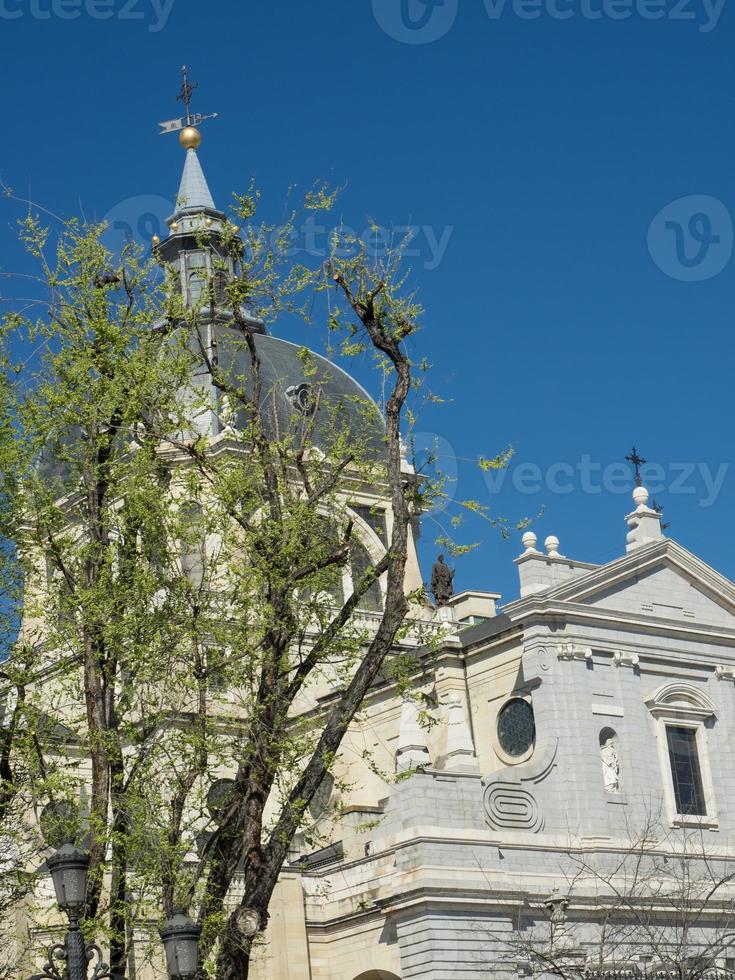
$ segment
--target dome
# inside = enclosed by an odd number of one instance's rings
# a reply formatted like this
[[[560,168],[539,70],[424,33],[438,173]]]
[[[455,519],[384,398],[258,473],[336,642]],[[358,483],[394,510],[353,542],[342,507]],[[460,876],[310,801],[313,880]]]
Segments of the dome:
[[[344,370],[313,351],[265,333],[254,333],[254,339],[260,363],[262,417],[267,438],[274,440],[290,435],[297,439],[316,414],[311,444],[328,453],[336,434],[346,435],[352,446],[376,459],[384,453],[384,421],[378,406],[361,385]],[[73,471],[74,447],[81,437],[81,427],[74,425],[58,433],[38,457],[37,470],[48,481],[62,485],[68,482]],[[221,393],[214,392],[209,373],[203,365],[192,374],[192,389],[212,388],[210,403],[217,407],[200,419],[196,427],[201,434],[217,436],[227,428],[242,429],[247,423],[245,407],[237,405],[233,411]],[[241,335],[230,327],[218,330],[217,344],[221,367],[231,383],[251,394],[252,379],[250,354]]]
[[[347,436],[351,444],[375,456],[384,450],[384,421],[379,408],[361,385],[345,371],[319,354],[282,339],[263,333],[255,333],[254,340],[260,362],[261,402],[260,406],[266,435],[273,440],[290,436],[298,437],[307,425],[314,424],[312,443],[326,453],[337,435]],[[243,339],[234,330],[226,329],[218,333],[218,352],[222,369],[234,385],[252,394],[251,357]],[[226,399],[219,395],[215,429],[221,430],[228,425],[240,429],[247,424],[246,409],[238,405],[233,418]]]

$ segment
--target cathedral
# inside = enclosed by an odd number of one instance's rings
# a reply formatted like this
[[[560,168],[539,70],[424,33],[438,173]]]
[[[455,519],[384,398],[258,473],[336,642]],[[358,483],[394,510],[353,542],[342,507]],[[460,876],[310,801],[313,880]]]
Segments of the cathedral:
[[[429,704],[428,719],[387,680],[376,684],[343,746],[340,765],[351,788],[333,816],[333,785],[323,786],[309,816],[326,845],[314,852],[298,837],[271,904],[271,919],[253,970],[259,980],[463,980],[544,975],[542,965],[566,964],[572,976],[604,976],[622,961],[632,969],[666,968],[662,937],[682,931],[673,905],[649,899],[644,926],[639,877],[620,882],[640,839],[648,884],[663,861],[673,866],[686,851],[698,865],[717,858],[729,876],[735,821],[735,773],[730,754],[735,723],[735,585],[664,534],[645,487],[635,486],[628,514],[620,514],[620,556],[602,565],[564,554],[560,540],[527,532],[518,543],[519,598],[501,605],[501,595],[484,588],[455,592],[452,572],[438,559],[430,579],[435,601],[421,614],[438,639],[424,650],[410,634],[419,664],[414,683]],[[226,219],[210,192],[192,139],[168,236],[154,246],[179,273],[183,291],[194,300],[212,256],[204,244],[192,245],[195,229],[215,229]],[[306,390],[297,346],[257,328],[257,343],[267,382],[285,384],[284,399],[273,406],[273,425]],[[725,880],[700,910],[689,950],[708,949],[708,967],[725,971],[735,965],[727,944],[716,937],[735,895]],[[371,521],[368,496],[354,512],[361,536],[360,562],[374,561],[385,549],[386,529]],[[316,357],[334,403],[366,395],[348,374]],[[239,421],[222,406],[200,419],[202,435],[218,439]],[[598,945],[600,924],[632,921],[635,929],[612,949]],[[405,589],[418,589],[424,579],[412,540]],[[372,591],[360,612],[366,624],[380,617],[380,590]],[[163,966],[136,966],[135,980],[162,980]],[[366,748],[378,764],[364,763]]]

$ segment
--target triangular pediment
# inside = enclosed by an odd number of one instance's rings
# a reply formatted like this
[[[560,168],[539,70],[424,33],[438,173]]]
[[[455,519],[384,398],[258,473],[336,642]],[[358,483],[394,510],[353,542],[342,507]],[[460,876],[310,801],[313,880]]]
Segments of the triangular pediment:
[[[560,585],[546,593],[546,599],[590,605],[596,608],[695,624],[735,628],[735,585],[675,542],[666,539],[651,545],[640,548],[615,561]]]

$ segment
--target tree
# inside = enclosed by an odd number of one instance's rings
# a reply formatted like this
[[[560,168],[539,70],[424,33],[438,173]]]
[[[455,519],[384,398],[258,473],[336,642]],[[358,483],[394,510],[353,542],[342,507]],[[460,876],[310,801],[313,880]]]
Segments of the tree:
[[[525,907],[507,952],[510,959],[523,966],[525,975],[542,978],[555,977],[571,980],[582,978],[649,977],[659,980],[697,980],[735,975],[733,908],[735,901],[735,866],[729,848],[713,845],[702,829],[670,829],[659,817],[647,816],[642,829],[632,831],[624,849],[588,853],[578,849],[569,851],[566,883],[537,907]]]
[[[195,234],[212,261],[195,299],[182,290],[172,269],[128,246],[117,263],[102,244],[103,227],[71,221],[52,236],[32,207],[22,223],[22,237],[39,267],[37,304],[16,305],[3,321],[3,411],[0,447],[5,535],[24,580],[22,629],[7,670],[17,692],[13,720],[4,729],[7,784],[17,797],[22,771],[24,809],[44,818],[27,822],[23,833],[33,853],[45,855],[44,821],[56,838],[83,841],[92,855],[86,919],[108,946],[113,973],[125,978],[136,927],[185,906],[202,925],[203,974],[226,980],[247,977],[253,945],[267,924],[270,897],[307,809],[334,767],[341,743],[371,686],[382,675],[404,684],[412,662],[397,643],[408,629],[419,637],[422,590],[406,594],[406,574],[412,520],[442,493],[441,481],[416,477],[404,457],[400,428],[410,429],[421,388],[408,348],[422,313],[400,270],[400,247],[376,263],[363,242],[337,234],[328,264],[314,269],[290,265],[284,255],[297,215],[277,231],[255,229],[256,194],[238,197],[236,220],[247,225],[244,241],[231,223]],[[382,419],[370,399],[354,399],[358,423],[347,427],[340,407],[329,404],[323,364],[304,348],[299,355],[305,377],[287,419],[274,410],[262,369],[262,320],[278,314],[304,316],[320,309],[344,355],[371,354],[387,394]],[[354,499],[386,528],[382,555],[368,557],[356,529]],[[331,208],[333,197],[320,189],[305,200],[311,210]],[[30,379],[22,368],[29,343],[43,351]],[[214,414],[222,424],[215,437],[201,422]],[[212,773],[227,776],[212,793]],[[372,625],[360,612],[371,604]]]

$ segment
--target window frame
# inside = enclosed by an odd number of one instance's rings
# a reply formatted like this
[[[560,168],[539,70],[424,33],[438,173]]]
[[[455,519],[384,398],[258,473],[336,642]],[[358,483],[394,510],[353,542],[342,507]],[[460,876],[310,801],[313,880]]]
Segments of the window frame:
[[[699,726],[666,723],[664,727],[666,737],[670,771],[672,776],[673,792],[677,815],[701,817],[707,815],[707,802],[702,771],[701,754],[698,735]],[[694,796],[698,798],[699,805],[705,809],[703,813],[688,812],[684,813],[679,808],[677,797],[677,780],[674,766],[672,762],[672,751],[672,736],[681,732],[693,733],[693,738],[689,744],[689,750],[693,748],[696,761],[696,772],[695,766],[691,764],[692,785],[696,790]]]
[[[506,766],[516,766],[521,765],[529,761],[535,752],[538,735],[538,729],[536,723],[535,712],[531,695],[525,692],[514,691],[500,698],[494,721],[492,744],[496,757]],[[530,706],[533,713],[534,723],[534,736],[531,746],[523,753],[516,756],[509,754],[503,747],[500,741],[499,724],[501,714],[508,704],[514,700],[524,701]]]
[[[353,508],[355,504],[362,507],[372,507],[376,505],[376,500],[368,501],[357,497],[345,504],[345,514],[353,520],[355,537],[358,543],[366,552],[370,562],[374,565],[381,561],[386,552],[387,544],[382,541],[374,528],[366,521],[364,517]],[[376,586],[380,592],[380,612],[374,611],[358,606],[355,612],[361,616],[375,616],[384,614],[387,588],[387,571],[377,579]],[[349,598],[354,592],[352,564],[351,560],[343,567],[343,586],[345,598]],[[390,542],[390,530],[387,508],[378,504],[378,509],[382,510],[382,518],[385,522],[387,541]]]
[[[654,721],[660,768],[662,777],[666,810],[670,824],[674,827],[699,827],[715,829],[719,827],[710,760],[707,722],[716,717],[713,703],[704,692],[685,684],[667,684],[645,700]],[[678,811],[674,786],[674,776],[671,765],[667,731],[668,727],[685,728],[695,731],[694,743],[698,758],[704,801],[705,814],[683,814]]]

